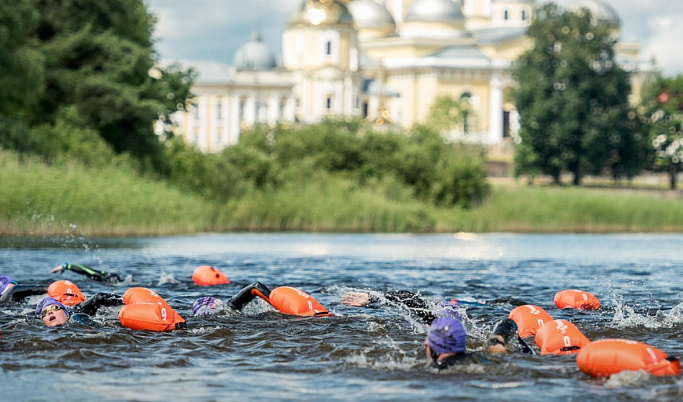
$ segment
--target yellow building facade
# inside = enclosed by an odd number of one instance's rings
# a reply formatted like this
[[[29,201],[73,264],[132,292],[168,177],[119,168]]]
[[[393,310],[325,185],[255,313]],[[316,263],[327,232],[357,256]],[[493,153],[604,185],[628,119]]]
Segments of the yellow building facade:
[[[525,34],[534,16],[536,2],[532,0],[303,0],[292,14],[282,36],[282,64],[277,66],[276,58],[256,35],[237,52],[232,66],[209,62],[185,62],[200,73],[192,93],[196,95],[190,112],[177,116],[179,130],[189,142],[210,153],[237,142],[241,129],[259,123],[294,122],[315,123],[328,116],[360,116],[376,122],[379,118],[404,128],[424,122],[435,99],[444,95],[467,103],[470,113],[448,137],[494,145],[503,143],[518,130],[518,116],[507,95],[512,84],[508,71],[512,61],[533,44]],[[640,50],[637,43],[619,43],[617,49],[623,65],[637,73],[648,72],[652,67],[638,59]],[[572,6],[576,9],[588,8],[596,18],[609,20],[619,26],[619,18],[615,11],[600,0],[576,0]],[[634,87],[638,88],[640,75],[635,74]]]

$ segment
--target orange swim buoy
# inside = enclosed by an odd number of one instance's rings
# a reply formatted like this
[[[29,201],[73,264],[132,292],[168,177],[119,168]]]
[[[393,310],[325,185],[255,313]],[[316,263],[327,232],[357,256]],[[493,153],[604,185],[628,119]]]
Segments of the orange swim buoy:
[[[208,286],[225,284],[229,284],[229,279],[222,272],[215,268],[207,265],[196,267],[191,279],[197,284],[201,286]]]
[[[175,310],[158,303],[138,303],[132,304],[124,305],[119,314],[119,319],[122,325],[134,330],[147,330],[161,332],[185,328],[185,321]]]
[[[621,339],[606,339],[595,341],[581,349],[577,356],[577,365],[582,372],[593,377],[608,377],[625,370],[643,370],[655,376],[681,375],[681,366],[678,358],[668,356],[665,352],[646,344],[636,341]]]
[[[301,316],[332,316],[321,304],[308,294],[298,289],[291,287],[277,287],[270,294],[269,300],[271,305],[280,312],[287,314]]]
[[[571,354],[578,353],[580,349],[589,344],[590,340],[570,321],[557,319],[546,323],[538,329],[535,338],[536,343],[541,351],[541,355],[554,354],[563,354],[567,355]]]
[[[49,296],[55,299],[64,305],[70,306],[74,306],[86,300],[86,298],[75,283],[65,280],[60,280],[52,283],[48,288],[47,292]]]
[[[149,289],[141,287],[136,287],[132,288],[129,288],[124,294],[122,298],[125,305],[129,305],[143,303],[150,303],[159,304],[168,309],[173,310],[167,302],[159,295],[155,292]]]
[[[570,308],[588,310],[597,310],[601,305],[597,297],[588,292],[572,289],[557,292],[554,298],[554,301],[557,307],[561,309]]]
[[[533,305],[524,305],[516,308],[511,311],[508,318],[512,319],[516,323],[517,327],[518,335],[523,338],[535,335],[538,329],[546,323],[552,321],[553,319],[545,310],[540,307]]]

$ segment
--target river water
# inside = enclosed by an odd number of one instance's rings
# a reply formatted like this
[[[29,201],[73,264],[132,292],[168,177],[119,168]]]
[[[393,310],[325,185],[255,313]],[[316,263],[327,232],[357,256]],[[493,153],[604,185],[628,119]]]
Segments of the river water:
[[[39,295],[19,304],[0,305],[0,400],[225,400],[246,399],[302,400],[417,400],[486,399],[526,401],[551,398],[557,400],[680,400],[683,396],[681,378],[656,378],[637,372],[625,372],[606,380],[594,380],[579,372],[573,356],[518,356],[491,357],[487,363],[467,365],[439,374],[426,367],[422,343],[427,329],[401,308],[380,303],[364,308],[341,305],[340,298],[346,291],[401,289],[416,291],[436,301],[449,298],[476,301],[511,298],[542,306],[554,317],[573,321],[589,339],[624,338],[646,342],[672,355],[683,356],[683,235],[509,235],[505,234],[407,235],[323,234],[205,234],[193,236],[151,238],[87,239],[77,237],[0,240],[0,274],[11,275],[21,283],[49,284],[52,279],[70,279],[88,296],[99,291],[121,294],[131,286],[146,286],[156,291],[188,321],[188,330],[165,333],[135,332],[119,325],[115,308],[98,312],[99,329],[75,325],[49,330],[32,313]],[[272,288],[286,284],[306,291],[334,313],[334,317],[302,318],[282,315],[260,300],[250,303],[241,315],[227,314],[198,319],[188,315],[193,301],[202,294],[228,297],[255,280]],[[511,303],[467,307],[468,349],[480,348],[495,322],[510,313]],[[594,293],[604,305],[598,313],[558,309],[553,304],[554,293],[573,287]],[[48,271],[65,261],[114,272],[126,278],[123,284],[107,285],[90,281],[69,271],[57,277]],[[232,282],[222,287],[200,288],[190,280],[194,267],[207,264],[221,269]]]

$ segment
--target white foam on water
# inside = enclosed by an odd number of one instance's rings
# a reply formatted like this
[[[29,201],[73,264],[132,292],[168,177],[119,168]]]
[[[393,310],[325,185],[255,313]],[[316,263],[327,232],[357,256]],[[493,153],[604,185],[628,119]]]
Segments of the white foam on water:
[[[617,295],[612,299],[615,309],[612,324],[620,329],[638,327],[643,327],[651,329],[672,328],[683,323],[683,302],[677,305],[667,312],[658,310],[655,315],[646,315],[636,312],[634,308],[626,304],[621,296]]]
[[[605,381],[605,387],[641,386],[648,382],[652,376],[644,370],[640,370],[636,371],[625,370],[612,376]]]
[[[162,271],[158,284],[160,286],[166,284],[177,284],[181,282],[177,280],[176,280],[173,275],[174,274],[168,274],[164,271]]]

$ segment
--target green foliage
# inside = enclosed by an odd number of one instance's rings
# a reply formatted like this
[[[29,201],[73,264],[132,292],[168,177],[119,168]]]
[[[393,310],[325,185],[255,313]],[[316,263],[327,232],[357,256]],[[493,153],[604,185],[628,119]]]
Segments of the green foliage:
[[[426,125],[440,132],[462,131],[466,134],[472,130],[471,123],[473,115],[473,111],[470,102],[469,96],[462,96],[457,100],[449,95],[444,95],[436,98],[430,108],[426,121]]]
[[[0,115],[26,118],[30,112],[30,108],[35,105],[43,91],[45,69],[44,64],[44,57],[37,49],[37,41],[31,36],[38,24],[38,14],[35,10],[35,0],[17,0],[15,1],[0,2],[0,93],[2,97],[0,104]],[[0,135],[4,134],[0,130]]]
[[[549,174],[558,183],[561,172],[568,171],[574,174],[574,185],[579,185],[582,176],[588,174],[601,174],[607,171],[615,178],[623,176],[631,177],[639,172],[644,160],[643,150],[644,140],[635,110],[627,103],[630,92],[629,74],[620,68],[615,60],[613,26],[603,21],[595,23],[588,10],[579,14],[563,12],[554,4],[547,4],[538,9],[537,18],[528,30],[535,46],[516,61],[512,73],[517,84],[513,91],[513,98],[521,117],[520,142],[516,150],[515,164],[517,174]]]
[[[215,217],[216,205],[199,196],[184,193],[162,182],[138,176],[135,171],[125,166],[112,165],[95,168],[72,162],[48,166],[33,158],[28,158],[6,151],[0,151],[0,169],[1,174],[0,197],[0,235],[59,235],[70,234],[95,235],[157,235],[187,233],[210,230]]]
[[[175,65],[164,67],[156,66],[152,35],[154,20],[147,10],[143,0],[17,0],[0,4],[0,85],[3,101],[0,105],[0,119],[5,123],[0,129],[0,146],[40,155],[51,161],[60,156],[92,158],[83,149],[85,145],[73,139],[51,137],[65,130],[73,121],[80,132],[73,137],[78,138],[85,132],[95,132],[118,154],[129,154],[139,161],[138,166],[162,173],[166,172],[162,141],[170,135],[169,124],[161,124],[162,133],[155,133],[152,124],[158,119],[169,123],[170,114],[184,107],[192,82],[192,74]],[[71,151],[67,146],[79,148]],[[64,119],[67,108],[69,117]],[[92,149],[98,154],[101,149]]]
[[[643,105],[645,111],[644,113],[650,125],[649,138],[651,144],[650,153],[651,166],[654,170],[668,172],[670,179],[670,188],[675,189],[677,185],[677,176],[683,169],[683,77],[679,76],[672,78],[658,77],[652,85],[645,91]]]

